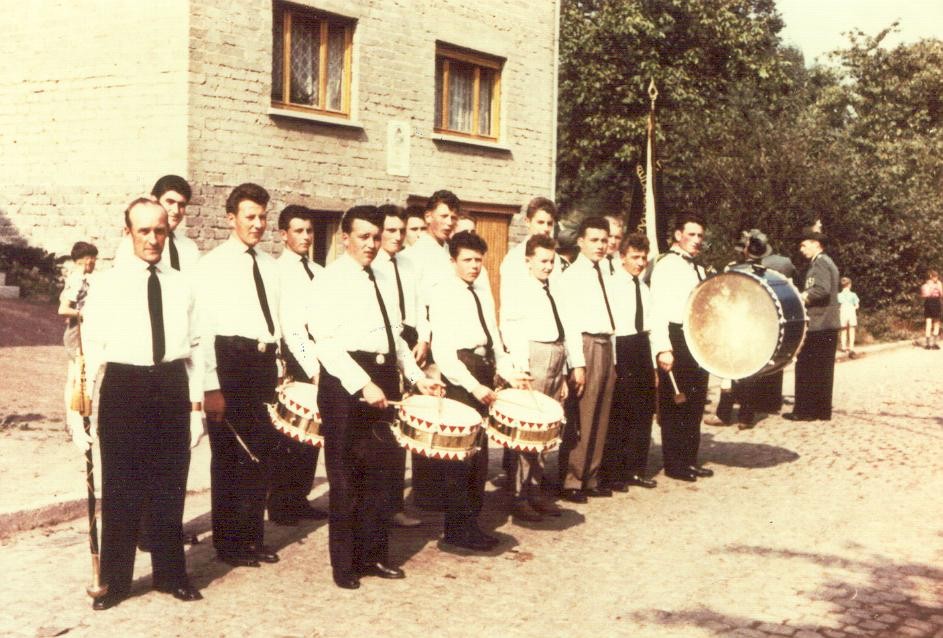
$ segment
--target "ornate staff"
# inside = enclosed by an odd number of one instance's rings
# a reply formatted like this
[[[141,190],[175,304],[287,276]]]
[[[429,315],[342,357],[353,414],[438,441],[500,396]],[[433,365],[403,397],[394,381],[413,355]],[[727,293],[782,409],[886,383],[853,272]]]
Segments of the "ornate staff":
[[[93,453],[91,445],[85,450],[89,532],[89,543],[92,565],[92,581],[86,590],[89,596],[93,598],[100,598],[108,592],[108,585],[100,583],[100,563],[96,508]],[[75,361],[78,378],[73,387],[70,408],[82,415],[85,434],[91,436],[91,424],[90,419],[92,410],[91,399],[87,394],[86,387],[86,371],[81,332],[81,317],[78,317],[78,341],[79,353]]]

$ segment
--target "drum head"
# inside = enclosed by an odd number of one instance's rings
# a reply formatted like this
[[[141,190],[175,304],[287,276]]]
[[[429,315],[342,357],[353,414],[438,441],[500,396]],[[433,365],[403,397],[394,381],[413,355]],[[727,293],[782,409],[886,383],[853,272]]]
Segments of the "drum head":
[[[480,426],[483,418],[472,408],[456,400],[425,395],[413,395],[406,398],[404,402],[403,409],[410,414],[416,417],[432,423],[466,427]]]
[[[553,423],[563,419],[563,408],[559,402],[540,392],[520,389],[508,388],[497,392],[497,399],[492,406],[492,412],[498,410],[510,416],[515,416],[520,419],[535,421],[543,423]]]
[[[280,388],[280,394],[284,397],[296,403],[310,408],[317,405],[318,386],[308,383],[295,381],[286,384]]]
[[[774,296],[762,279],[749,272],[731,271],[701,282],[691,293],[685,313],[684,336],[693,357],[702,368],[719,377],[737,380],[756,374],[767,365],[775,353],[780,339],[781,319]]]

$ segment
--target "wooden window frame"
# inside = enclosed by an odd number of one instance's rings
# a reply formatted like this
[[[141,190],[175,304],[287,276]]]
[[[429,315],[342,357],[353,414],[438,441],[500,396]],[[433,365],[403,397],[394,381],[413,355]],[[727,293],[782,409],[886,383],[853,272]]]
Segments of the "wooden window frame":
[[[435,73],[439,74],[438,61],[443,59],[439,119],[443,126],[434,126],[435,133],[486,141],[495,142],[499,140],[500,124],[501,85],[504,60],[499,58],[438,43],[436,47],[436,66]],[[464,62],[474,67],[473,103],[472,112],[472,132],[458,131],[447,127],[449,112],[449,73],[450,61]],[[482,68],[494,71],[491,105],[491,136],[477,133],[479,127],[480,93],[480,76]]]
[[[353,33],[355,26],[354,20],[286,2],[275,1],[273,5],[273,19],[277,19],[279,9],[281,9],[282,27],[282,100],[271,99],[273,108],[347,119],[351,118],[352,64]],[[319,107],[293,103],[290,100],[291,82],[291,28],[293,16],[297,14],[304,14],[318,21],[320,29],[319,70],[318,85]],[[327,108],[327,87],[328,79],[327,58],[329,25],[341,25],[344,29],[344,64],[341,91],[341,110],[337,111]]]

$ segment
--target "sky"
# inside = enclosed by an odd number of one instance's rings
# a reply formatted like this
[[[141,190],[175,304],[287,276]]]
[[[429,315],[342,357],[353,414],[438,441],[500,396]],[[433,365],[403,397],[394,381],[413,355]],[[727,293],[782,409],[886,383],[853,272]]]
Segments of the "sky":
[[[812,64],[818,56],[820,62],[827,62],[825,54],[836,48],[844,47],[848,41],[843,32],[859,29],[870,35],[875,35],[896,20],[900,19],[900,33],[887,36],[884,42],[892,46],[900,43],[911,42],[927,37],[943,38],[943,0],[775,0],[786,26],[781,33],[784,43],[796,46],[802,50],[807,64]]]

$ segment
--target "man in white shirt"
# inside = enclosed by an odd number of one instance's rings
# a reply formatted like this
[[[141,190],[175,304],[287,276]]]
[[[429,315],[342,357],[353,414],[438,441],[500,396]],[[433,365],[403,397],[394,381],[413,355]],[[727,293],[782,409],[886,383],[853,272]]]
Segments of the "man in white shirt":
[[[203,434],[201,373],[193,370],[198,338],[194,317],[194,295],[188,280],[164,263],[161,256],[169,229],[165,210],[151,198],[138,198],[130,204],[124,215],[132,246],[132,256],[98,277],[86,301],[83,340],[90,380],[89,393],[91,397],[99,366],[106,365],[101,385],[98,417],[102,465],[102,531],[101,576],[109,591],[94,601],[93,610],[105,610],[118,604],[130,594],[137,536],[142,513],[147,511],[154,588],[185,602],[203,598],[189,582],[181,537],[183,510],[191,448]],[[69,414],[74,440],[83,450],[92,443],[76,413]]]
[[[383,225],[381,235],[381,247],[372,265],[373,269],[395,285],[396,297],[396,304],[390,309],[402,324],[401,335],[409,348],[415,348],[418,339],[415,317],[416,304],[415,293],[415,278],[411,263],[401,254],[405,233],[405,215],[403,209],[395,205],[389,204],[378,207],[383,216]],[[399,527],[415,527],[421,524],[421,519],[406,514],[404,501],[406,450],[402,449],[396,453],[396,465],[391,470],[390,494],[393,524]]]
[[[280,294],[278,265],[270,255],[257,250],[267,227],[268,192],[257,184],[245,183],[236,187],[226,200],[226,216],[232,231],[230,237],[202,258],[197,269],[199,315],[202,326],[201,341],[205,364],[204,399],[212,451],[211,475],[213,542],[219,559],[234,567],[258,567],[260,562],[273,563],[279,560],[278,555],[264,545],[264,516],[271,452],[282,436],[273,426],[265,404],[275,402],[275,390],[278,379],[276,351],[282,335],[279,322]]]
[[[286,376],[296,381],[317,384],[319,365],[307,325],[315,290],[314,281],[324,269],[309,259],[308,254],[314,239],[311,211],[303,206],[289,205],[279,214],[278,227],[285,248],[277,261],[280,278],[280,300],[279,315],[283,338],[281,346],[286,368]],[[307,499],[313,483],[319,448],[287,437],[281,438],[272,458],[271,483],[267,504],[269,520],[281,525],[296,525],[300,519],[325,519],[326,513],[311,507]]]
[[[627,236],[620,247],[618,269],[612,279],[612,298],[616,329],[616,383],[612,404],[607,439],[600,472],[602,485],[617,491],[627,492],[629,484],[653,489],[658,483],[645,477],[650,446],[652,421],[655,410],[655,374],[649,336],[651,321],[651,301],[649,288],[642,279],[647,266],[650,246],[647,237],[641,233],[634,233]]]
[[[403,248],[407,248],[413,245],[426,230],[425,212],[424,207],[417,204],[414,204],[407,207],[405,213],[405,220],[406,224],[404,242]]]
[[[515,372],[510,356],[506,353],[496,321],[494,303],[490,290],[480,283],[487,243],[474,233],[462,232],[452,236],[448,244],[454,273],[438,286],[430,311],[433,334],[433,354],[446,385],[446,396],[471,406],[484,416],[496,398],[493,388],[496,373],[516,387],[522,387],[526,376]],[[491,550],[499,543],[498,539],[481,531],[476,522],[481,508],[487,471],[488,452],[486,440],[477,454],[467,461],[433,461],[432,465],[445,479],[445,496],[444,543],[475,551]]]
[[[573,385],[579,400],[578,423],[568,423],[568,429],[578,427],[578,440],[566,435],[560,451],[561,465],[566,469],[561,496],[566,500],[575,503],[586,503],[589,497],[608,497],[613,491],[599,485],[599,471],[608,427],[611,401],[615,382],[614,357],[614,340],[615,325],[609,289],[611,278],[605,265],[609,227],[607,220],[601,217],[587,217],[579,225],[577,244],[581,252],[560,279],[561,305],[568,334],[582,334],[582,347],[568,352]]]
[[[678,480],[690,482],[713,475],[713,471],[698,465],[697,458],[700,440],[700,427],[707,393],[708,373],[699,366],[690,353],[685,340],[683,329],[686,302],[691,292],[706,276],[704,269],[695,262],[704,241],[704,222],[697,215],[683,214],[678,216],[673,232],[674,241],[670,249],[658,259],[652,271],[651,286],[653,317],[651,338],[658,368],[658,399],[659,421],[662,431],[662,449],[666,476]],[[673,374],[679,391],[685,395],[685,401],[676,404],[673,384],[669,374]]]
[[[162,258],[167,265],[174,269],[189,272],[195,267],[201,256],[197,244],[182,232],[176,232],[186,215],[186,208],[192,196],[191,186],[184,178],[176,175],[165,175],[156,181],[150,193],[168,213],[169,234],[165,243]],[[133,256],[130,238],[126,235],[122,240],[115,255],[116,262]]]
[[[557,208],[552,200],[542,197],[533,197],[525,209],[528,231],[528,237],[507,252],[500,265],[501,287],[500,293],[502,300],[511,296],[513,287],[518,279],[525,278],[530,274],[525,253],[526,242],[529,238],[538,235],[553,237],[554,228],[558,220]],[[562,272],[561,259],[555,251],[551,280],[556,280]]]
[[[620,249],[624,235],[624,223],[622,217],[612,214],[604,216],[609,224],[609,237],[607,245],[606,263],[610,275],[615,275],[619,269],[620,253]]]
[[[334,583],[344,589],[357,589],[362,576],[397,579],[406,577],[402,569],[389,565],[388,540],[391,515],[389,493],[390,472],[399,448],[389,426],[394,414],[388,403],[401,397],[398,365],[408,382],[424,394],[440,394],[441,384],[424,376],[400,334],[402,323],[395,311],[395,284],[371,267],[379,249],[383,215],[375,206],[356,206],[347,211],[340,225],[346,252],[326,268],[317,289],[316,304],[309,321],[322,368],[317,401],[322,416],[326,465],[330,486],[329,547]]]
[[[556,258],[555,241],[546,234],[534,234],[525,243],[527,278],[518,279],[517,285],[506,287],[502,280],[501,319],[501,332],[516,369],[528,372],[532,378],[531,389],[541,392],[562,403],[567,398],[566,370],[567,350],[582,347],[581,341],[566,333],[551,280]],[[540,484],[543,477],[544,455],[533,453],[513,453],[517,460],[514,475],[515,516],[520,519],[535,522],[542,519],[542,515],[560,516],[560,509],[540,491]]]

